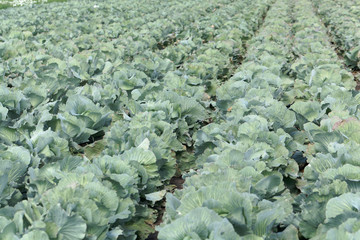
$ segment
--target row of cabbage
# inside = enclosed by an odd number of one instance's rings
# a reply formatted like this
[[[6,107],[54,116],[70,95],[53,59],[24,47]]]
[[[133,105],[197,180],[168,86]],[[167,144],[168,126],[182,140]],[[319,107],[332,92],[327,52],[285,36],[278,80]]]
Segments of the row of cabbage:
[[[196,146],[199,170],[190,172],[185,180],[184,189],[167,195],[166,208],[166,214],[163,220],[166,225],[160,228],[159,239],[238,239],[242,237],[252,239],[259,239],[263,236],[270,236],[273,231],[272,226],[280,225],[292,212],[289,192],[273,198],[277,194],[285,189],[282,174],[271,170],[271,165],[279,166],[283,165],[284,173],[288,164],[287,149],[283,146],[288,135],[283,131],[273,132],[268,129],[271,122],[268,116],[276,117],[280,112],[276,109],[282,106],[280,102],[273,98],[271,92],[265,88],[259,89],[260,83],[268,85],[262,76],[266,65],[262,66],[262,62],[275,63],[270,69],[279,74],[290,53],[290,48],[288,38],[291,33],[291,6],[288,0],[279,0],[272,6],[258,35],[250,42],[247,57],[240,70],[217,91],[217,106],[224,119],[204,127],[196,134]],[[254,77],[252,82],[238,81],[236,78],[247,73]],[[285,239],[294,239],[293,229],[289,228],[284,235]],[[281,238],[281,234],[274,233],[273,237]],[[251,69],[258,67],[258,74]],[[255,82],[257,78],[255,75],[259,75],[259,81]],[[294,122],[295,117],[292,112],[292,117]],[[285,116],[280,116],[278,122]],[[286,120],[280,124],[287,124]],[[247,108],[248,103],[253,103]]]
[[[318,8],[318,12],[324,21],[334,41],[343,53],[349,65],[358,69],[360,68],[360,24],[359,19],[360,9],[358,1],[350,0],[341,1],[339,0],[331,0],[321,1],[315,0],[314,2],[316,7]]]
[[[352,74],[344,69],[329,41],[325,28],[312,10],[310,1],[292,1],[279,0],[268,13],[264,26],[256,37],[250,41],[246,59],[235,75],[218,90],[216,105],[223,120],[204,126],[196,135],[197,164],[200,170],[190,172],[185,180],[185,188],[172,194],[168,194],[164,227],[160,227],[159,239],[182,239],[186,238],[199,239],[296,239],[300,236],[313,239],[357,239],[360,233],[359,224],[359,165],[358,157],[360,123],[358,114],[359,94],[353,90],[355,83]]]
[[[302,71],[296,73],[296,77],[302,79],[305,84],[309,85],[308,92],[314,97],[304,97],[314,102],[304,105],[303,111],[294,110],[309,121],[303,125],[301,121],[297,120],[300,128],[306,133],[307,139],[298,142],[309,141],[305,154],[309,165],[305,167],[302,180],[298,181],[297,187],[301,190],[301,194],[296,198],[296,205],[301,210],[299,227],[303,236],[313,239],[355,239],[359,237],[360,230],[356,223],[360,220],[357,203],[359,199],[358,183],[360,179],[359,170],[360,163],[356,151],[359,145],[359,107],[360,95],[354,90],[355,84],[352,74],[347,70],[341,68],[341,63],[337,60],[335,52],[326,38],[326,28],[321,24],[321,20],[317,17],[314,11],[304,13],[304,9],[312,9],[310,1],[303,1],[299,6],[298,15],[303,17],[299,19],[299,25],[303,26],[302,34],[309,40],[300,42],[303,47],[302,55],[308,66],[313,66],[306,70],[307,76],[302,75]],[[322,48],[313,40],[317,39],[321,44]],[[301,62],[297,67],[305,63]]]
[[[185,150],[193,144],[192,136],[210,117],[209,102],[212,89],[225,76],[229,76],[231,67],[243,53],[244,41],[250,38],[259,26],[268,6],[266,1],[221,2],[217,1],[193,1],[186,4],[188,11],[183,11],[176,17],[176,11],[160,17],[162,10],[147,11],[137,4],[134,11],[128,11],[129,20],[124,19],[122,9],[128,9],[126,3],[119,8],[117,2],[95,2],[99,7],[93,8],[94,2],[72,2],[6,10],[9,15],[6,25],[1,26],[2,33],[8,33],[1,39],[2,81],[0,100],[1,177],[0,194],[0,239],[129,239],[144,238],[153,230],[152,223],[157,219],[156,211],[149,207],[162,198],[165,193],[164,184],[176,173],[176,158],[186,162],[193,159]],[[151,24],[152,20],[158,24],[169,21],[170,32],[185,33],[164,45],[172,37],[162,31],[158,36]],[[138,20],[143,17],[148,19],[150,24],[138,27],[128,24],[132,15],[139,13]],[[30,18],[28,22],[20,18],[21,13]],[[112,35],[113,27],[123,32]],[[175,10],[182,5],[173,1]],[[169,17],[178,20],[170,22]],[[10,29],[11,24],[18,27]]]

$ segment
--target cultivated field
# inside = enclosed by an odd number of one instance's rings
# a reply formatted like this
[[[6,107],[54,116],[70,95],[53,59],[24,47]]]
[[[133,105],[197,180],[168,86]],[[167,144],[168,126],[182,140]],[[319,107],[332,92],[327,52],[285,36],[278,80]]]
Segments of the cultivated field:
[[[49,0],[50,3],[22,4],[4,3],[0,15],[0,240],[139,240],[151,239],[168,240],[273,240],[277,239],[360,240],[360,98],[358,82],[360,75],[360,0],[354,0],[135,0],[72,0],[61,2]]]

